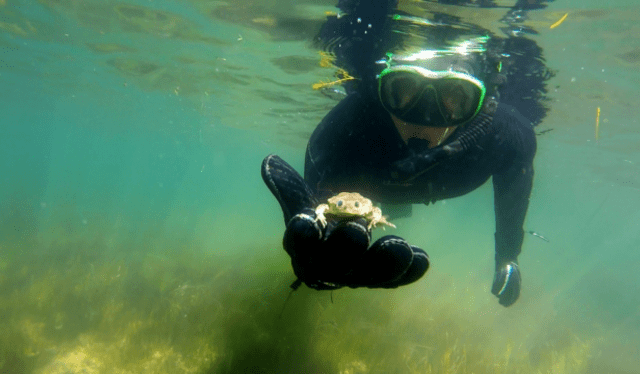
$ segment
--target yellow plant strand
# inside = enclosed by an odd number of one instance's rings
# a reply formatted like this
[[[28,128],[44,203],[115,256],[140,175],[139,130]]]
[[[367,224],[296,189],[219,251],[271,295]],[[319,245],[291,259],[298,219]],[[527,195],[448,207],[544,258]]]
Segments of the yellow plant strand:
[[[327,52],[321,51],[319,53],[321,57],[320,61],[319,63],[321,67],[327,68],[332,67],[334,66],[333,62],[335,61],[335,55],[332,54]]]
[[[352,77],[348,77],[346,78],[340,79],[333,81],[323,82],[319,82],[312,85],[312,89],[317,90],[327,87],[330,87],[350,80],[354,80],[356,78]]]
[[[568,15],[568,13],[565,13],[557,22],[553,23],[550,27],[550,29],[553,29],[557,27],[564,22]]]
[[[600,107],[597,107],[597,111],[595,129],[595,140],[598,141],[599,139],[599,127],[600,121],[599,123],[600,111]]]
[[[337,79],[333,81],[321,81],[312,85],[312,89],[317,90],[327,87],[330,87],[351,80],[356,79],[348,73],[345,69],[338,68],[334,75]],[[334,64],[335,59],[335,55],[323,51],[319,51],[321,58],[319,63],[321,67],[328,68],[337,68]]]

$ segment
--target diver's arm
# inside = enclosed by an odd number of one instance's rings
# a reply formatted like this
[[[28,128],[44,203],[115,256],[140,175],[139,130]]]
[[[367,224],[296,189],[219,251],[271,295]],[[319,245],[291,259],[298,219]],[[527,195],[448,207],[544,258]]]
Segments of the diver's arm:
[[[366,106],[361,95],[353,92],[337,104],[323,119],[314,131],[308,143],[305,155],[305,166],[304,179],[316,195],[321,199],[328,197],[333,193],[343,192],[336,189],[350,179],[349,166],[354,161],[350,152],[354,152],[352,144],[357,132],[355,124],[361,121],[366,121],[368,117],[366,113]]]
[[[532,188],[534,171],[532,163],[519,163],[515,163],[505,172],[493,175],[495,216],[496,222],[495,242],[496,262],[515,261],[520,253],[524,235],[523,226],[529,202],[529,198]]]
[[[536,137],[530,122],[513,108],[502,104],[496,114],[494,124],[494,136],[495,142],[492,150],[494,161],[498,164],[493,174],[494,200],[496,227],[496,260],[508,261],[515,260],[520,252],[523,239],[523,225],[529,203],[529,197],[531,193],[534,173],[533,162],[536,151]]]
[[[498,297],[501,305],[510,306],[519,298],[521,281],[520,271],[517,259],[521,251],[524,235],[523,226],[528,208],[534,175],[533,160],[536,149],[536,141],[533,129],[525,119],[512,109],[506,117],[501,116],[502,127],[496,133],[495,159],[507,161],[497,169],[493,174],[495,218],[496,222],[495,243],[495,273],[491,292]]]
[[[530,193],[532,188],[533,174],[532,163],[524,164],[515,162],[507,171],[493,175],[494,190],[494,201],[496,220],[495,247],[495,272],[491,291],[498,299],[500,304],[507,307],[515,303],[519,297],[521,285],[521,275],[517,259],[520,253],[524,236],[523,225],[528,206]]]

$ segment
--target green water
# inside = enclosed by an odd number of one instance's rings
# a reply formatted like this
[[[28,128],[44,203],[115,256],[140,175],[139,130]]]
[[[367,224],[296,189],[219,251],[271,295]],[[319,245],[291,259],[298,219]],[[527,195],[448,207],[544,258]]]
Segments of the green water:
[[[489,292],[493,274],[493,204],[490,184],[464,197],[414,208],[413,218],[396,220],[396,233],[428,251],[433,266],[422,280],[397,290],[342,289],[329,293],[300,288],[286,301],[294,277],[281,243],[283,228],[281,210],[259,177],[260,161],[269,153],[277,153],[301,171],[306,139],[335,102],[310,88],[313,83],[331,78],[331,71],[319,67],[319,55],[307,43],[334,1],[297,2],[113,1],[0,1],[0,373],[640,373],[640,180],[639,123],[640,9],[635,2],[557,1],[530,16],[550,67],[558,73],[549,83],[550,113],[538,129],[554,129],[538,137],[535,183],[525,229],[543,234],[549,242],[527,235],[520,260],[523,277],[522,298],[512,307],[503,309]],[[596,110],[601,108],[598,142],[595,138]],[[566,13],[570,14],[559,27],[548,28]]]

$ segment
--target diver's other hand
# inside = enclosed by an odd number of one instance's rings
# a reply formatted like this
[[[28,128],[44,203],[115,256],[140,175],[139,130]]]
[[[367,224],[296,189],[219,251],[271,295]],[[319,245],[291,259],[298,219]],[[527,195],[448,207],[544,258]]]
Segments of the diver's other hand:
[[[446,150],[440,147],[413,154],[405,158],[391,164],[391,175],[392,179],[401,181],[409,179],[428,170],[436,164],[442,157],[446,156]]]
[[[520,295],[521,277],[518,265],[516,261],[511,261],[502,263],[496,265],[496,267],[492,289],[492,293],[498,298],[500,304],[506,307],[510,306],[516,302]]]
[[[417,153],[393,163],[391,169],[391,177],[395,180],[405,180],[410,178],[434,164],[435,164],[435,158],[430,154]]]

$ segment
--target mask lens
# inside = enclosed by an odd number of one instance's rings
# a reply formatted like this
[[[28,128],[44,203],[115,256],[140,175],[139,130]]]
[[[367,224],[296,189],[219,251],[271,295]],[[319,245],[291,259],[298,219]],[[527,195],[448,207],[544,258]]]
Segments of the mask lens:
[[[424,84],[419,77],[415,74],[407,72],[398,72],[396,73],[388,74],[381,77],[380,86],[380,94],[383,104],[388,110],[399,113],[407,112],[417,103],[422,93]]]
[[[449,123],[456,123],[465,122],[474,116],[480,103],[481,91],[479,87],[468,81],[453,78],[455,79],[444,79],[440,81],[438,90],[439,98],[438,103],[442,114]]]
[[[485,90],[481,82],[471,76],[464,74],[452,72],[435,72],[419,68],[408,69],[404,70],[389,68],[381,73],[379,84],[379,93],[382,104],[390,113],[404,121],[428,126],[443,127],[462,124],[473,118],[481,108]]]

